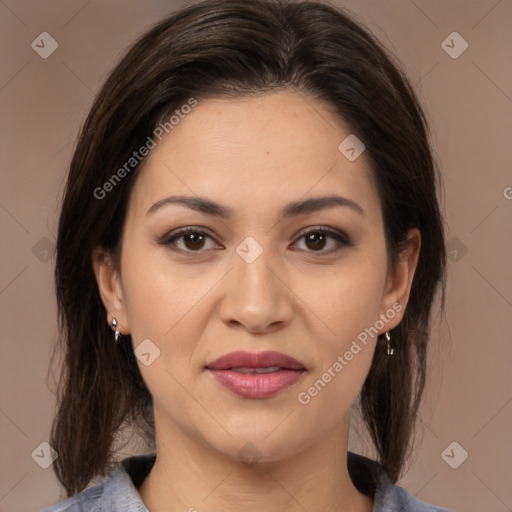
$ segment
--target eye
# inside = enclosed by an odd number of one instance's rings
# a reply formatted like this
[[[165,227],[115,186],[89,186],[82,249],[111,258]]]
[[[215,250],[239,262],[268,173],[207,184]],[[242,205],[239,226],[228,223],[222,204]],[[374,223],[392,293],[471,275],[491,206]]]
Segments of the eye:
[[[171,248],[187,252],[205,252],[201,250],[207,246],[206,242],[208,239],[213,241],[213,238],[209,234],[194,227],[189,227],[165,236],[159,243],[166,246],[171,246]],[[212,247],[217,247],[214,243]]]
[[[158,243],[162,245],[167,246],[174,250],[189,252],[205,252],[205,249],[219,247],[208,233],[197,228],[192,227],[188,227],[164,236]],[[299,240],[304,240],[305,248],[306,252],[330,253],[338,251],[341,247],[351,245],[349,238],[345,234],[323,227],[316,227],[301,235]],[[213,242],[209,248],[207,241],[209,240]],[[296,243],[293,247],[297,247]]]
[[[350,240],[346,235],[323,227],[317,227],[301,235],[300,240],[304,240],[307,252],[312,252],[331,253],[337,251],[341,247],[350,245]],[[331,249],[323,250],[330,245]]]

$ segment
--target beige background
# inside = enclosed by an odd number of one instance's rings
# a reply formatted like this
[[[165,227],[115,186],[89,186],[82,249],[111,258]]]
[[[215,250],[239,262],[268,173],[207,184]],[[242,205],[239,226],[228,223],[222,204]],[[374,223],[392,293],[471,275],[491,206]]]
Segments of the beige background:
[[[442,166],[445,184],[444,198],[450,254],[447,310],[437,329],[439,342],[434,346],[431,385],[422,412],[423,427],[418,438],[415,463],[401,483],[423,500],[466,512],[512,510],[511,462],[511,375],[512,289],[511,252],[512,184],[510,137],[512,130],[512,89],[511,85],[512,5],[511,0],[352,0],[338,3],[352,10],[402,61],[430,117],[437,156]],[[185,2],[170,0],[84,0],[0,0],[0,146],[2,178],[0,209],[2,240],[0,275],[0,296],[2,328],[0,367],[1,390],[0,399],[0,512],[36,511],[62,498],[51,467],[43,470],[30,455],[48,437],[54,404],[46,379],[51,350],[57,334],[52,275],[58,201],[78,129],[99,87],[123,49],[154,22]],[[58,48],[48,59],[42,59],[30,45],[45,30],[58,42]],[[455,440],[470,454],[466,461],[453,470],[440,455]],[[440,45],[455,30],[470,44],[467,50],[455,60]],[[455,449],[450,460],[460,460],[460,448]]]

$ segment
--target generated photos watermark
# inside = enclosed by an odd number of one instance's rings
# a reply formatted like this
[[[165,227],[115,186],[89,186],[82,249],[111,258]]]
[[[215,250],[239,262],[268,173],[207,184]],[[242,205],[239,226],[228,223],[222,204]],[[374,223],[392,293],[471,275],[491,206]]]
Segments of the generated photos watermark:
[[[187,102],[173,112],[167,121],[161,123],[153,130],[152,135],[148,136],[145,143],[137,150],[133,152],[126,162],[100,187],[94,189],[93,194],[96,199],[101,200],[105,198],[108,192],[112,191],[121,181],[128,174],[139,165],[143,158],[147,156],[151,150],[155,148],[157,144],[156,140],[161,141],[165,134],[169,133],[191,112],[192,108],[196,107],[198,103],[195,98],[189,98]]]
[[[373,326],[366,328],[357,335],[357,340],[353,340],[348,350],[342,355],[338,355],[337,359],[329,366],[319,379],[305,391],[301,391],[297,397],[299,402],[303,405],[309,404],[312,398],[318,395],[332,379],[336,377],[361,351],[367,345],[368,341],[378,335],[380,330],[382,330],[388,322],[392,320],[404,307],[398,302],[384,313],[380,315],[379,320],[376,321]]]

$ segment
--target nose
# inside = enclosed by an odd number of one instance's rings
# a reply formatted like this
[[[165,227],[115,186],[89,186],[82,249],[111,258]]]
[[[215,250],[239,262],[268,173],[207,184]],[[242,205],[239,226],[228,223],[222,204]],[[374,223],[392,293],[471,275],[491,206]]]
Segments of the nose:
[[[293,310],[293,293],[286,284],[286,278],[282,266],[278,265],[275,260],[270,257],[270,250],[265,250],[253,261],[245,260],[236,253],[233,256],[233,269],[226,277],[223,284],[225,288],[220,308],[220,314],[222,321],[232,327],[242,328],[254,334],[262,334],[274,331],[286,325],[291,321]]]

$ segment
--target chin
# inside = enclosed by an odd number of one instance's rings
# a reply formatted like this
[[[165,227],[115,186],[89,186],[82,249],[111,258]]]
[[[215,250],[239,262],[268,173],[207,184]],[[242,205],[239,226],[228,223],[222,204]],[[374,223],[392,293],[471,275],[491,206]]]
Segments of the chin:
[[[279,432],[275,432],[269,436],[269,434],[275,426],[275,423],[271,429],[252,429],[251,431],[245,430],[236,432],[230,431],[232,437],[225,435],[222,440],[207,439],[207,443],[219,454],[229,459],[238,461],[250,467],[257,463],[269,463],[278,462],[286,459],[299,452],[303,444],[297,437],[283,431]]]

